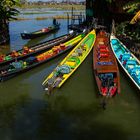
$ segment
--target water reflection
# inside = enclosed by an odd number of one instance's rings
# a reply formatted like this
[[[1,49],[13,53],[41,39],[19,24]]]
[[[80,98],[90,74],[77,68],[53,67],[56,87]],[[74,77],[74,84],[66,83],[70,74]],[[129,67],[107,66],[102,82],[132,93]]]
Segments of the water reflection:
[[[65,54],[47,63],[20,75],[3,83],[0,83],[0,140],[55,140],[62,139],[66,140],[97,139],[95,140],[105,139],[112,140],[110,139],[129,140],[140,139],[140,128],[139,130],[140,122],[140,96],[139,92],[120,67],[121,87],[121,94],[109,99],[107,103],[107,109],[103,110],[100,105],[102,98],[98,96],[98,91],[93,73],[92,64],[92,52],[84,62],[70,78],[66,82],[60,89],[55,90],[53,95],[48,97],[43,89],[41,84],[45,77],[48,76],[57,65],[67,54]],[[47,37],[43,37],[30,41],[21,39],[20,34],[25,29],[30,31],[44,27],[49,25],[52,21],[47,20],[45,21],[38,21],[30,20],[32,21],[11,22],[10,26],[11,44],[5,50],[1,48],[0,52],[3,51],[7,51],[14,49],[19,49],[24,45],[37,43],[45,41],[61,35],[67,33],[67,20],[60,20],[61,24],[61,27],[59,31]]]
[[[17,113],[22,107],[23,109],[26,103],[27,105],[28,99],[28,94],[12,94],[12,92],[10,92],[7,94],[1,89],[0,88],[1,93],[0,91],[0,136],[2,140],[11,139],[12,135],[12,130],[15,125],[15,122],[17,118]]]
[[[47,35],[44,35],[35,39],[32,39],[28,41],[25,45],[26,46],[31,46],[41,43],[39,42],[43,42],[40,40],[45,40],[46,38],[56,38],[58,36],[56,34],[60,31],[57,30],[55,31],[54,32]],[[47,40],[48,40],[49,39],[47,39]]]

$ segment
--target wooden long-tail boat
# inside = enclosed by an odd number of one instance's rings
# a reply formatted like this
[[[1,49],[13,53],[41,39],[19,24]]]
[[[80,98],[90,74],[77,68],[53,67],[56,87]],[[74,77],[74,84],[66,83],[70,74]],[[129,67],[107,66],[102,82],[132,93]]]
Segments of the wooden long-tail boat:
[[[43,52],[47,50],[48,49],[49,49],[55,45],[58,45],[59,44],[67,41],[74,37],[77,34],[74,32],[70,34],[66,34],[61,36],[54,39],[49,40],[42,43],[37,44],[33,46],[28,47],[24,46],[23,49],[17,50],[18,51],[13,51],[5,55],[0,55],[0,66],[2,66],[10,63],[11,62],[15,61],[15,59],[17,60],[21,60],[30,56],[34,56],[35,55]]]
[[[45,52],[41,54],[38,54],[34,56],[23,59],[22,60],[13,62],[8,65],[4,66],[5,67],[0,68],[0,82],[5,81],[13,77],[18,75],[19,74],[29,70],[33,68],[50,60],[60,55],[73,48],[85,35],[83,32],[82,34],[81,34],[74,38],[69,41],[66,42],[62,44],[60,44],[57,46],[55,46]]]
[[[45,28],[44,28],[40,30],[29,33],[21,33],[22,40],[23,39],[31,39],[39,37],[53,32],[59,29],[60,28],[60,24],[56,25],[55,25]]]
[[[99,92],[102,96],[107,97],[111,97],[115,95],[116,93],[120,93],[120,78],[119,71],[116,59],[114,55],[112,50],[111,49],[109,42],[109,37],[106,32],[101,30],[97,35],[97,36],[93,51],[93,69],[95,77]]]
[[[139,90],[140,90],[140,61],[136,58],[134,54],[129,51],[123,43],[112,34],[110,38],[111,46],[114,53],[120,65],[126,73],[128,76]]]
[[[67,55],[64,59],[54,70],[44,81],[42,84],[45,88],[47,90],[51,89],[49,88],[61,87],[64,83],[76,70],[82,63],[86,58],[92,49],[93,46],[96,38],[95,30],[93,30],[87,35],[86,35],[72,51]]]

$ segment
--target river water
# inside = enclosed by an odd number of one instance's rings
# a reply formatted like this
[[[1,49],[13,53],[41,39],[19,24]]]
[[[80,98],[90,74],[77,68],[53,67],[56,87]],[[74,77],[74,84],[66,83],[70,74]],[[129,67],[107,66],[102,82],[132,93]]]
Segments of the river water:
[[[108,100],[106,110],[103,110],[100,105],[102,98],[98,96],[98,92],[92,69],[92,54],[91,52],[84,62],[72,76],[67,81],[61,88],[54,91],[52,95],[48,97],[43,89],[41,84],[46,76],[47,76],[66,55],[61,56],[49,62],[20,75],[14,78],[0,84],[0,140],[91,140],[98,140],[102,139],[111,140],[140,140],[140,94],[120,67],[121,85],[121,94],[114,97]],[[50,20],[26,20],[24,21],[14,21],[10,23],[10,45],[2,48],[0,52],[7,52],[14,49],[18,49],[25,45],[30,44],[30,45],[45,41],[46,40],[57,37],[63,34],[67,33],[67,20],[58,20],[61,24],[61,29],[57,32],[48,36],[41,37],[30,41],[21,39],[20,34],[23,30],[32,31],[46,27],[53,22]]]

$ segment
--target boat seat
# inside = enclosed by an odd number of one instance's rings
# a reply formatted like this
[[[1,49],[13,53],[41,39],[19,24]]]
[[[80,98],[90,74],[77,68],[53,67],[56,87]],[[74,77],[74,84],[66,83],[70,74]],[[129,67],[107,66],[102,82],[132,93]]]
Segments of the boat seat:
[[[129,73],[131,73],[134,67],[134,65],[127,65],[126,68],[127,69]]]
[[[110,62],[97,62],[98,65],[112,65],[114,63]]]
[[[100,44],[98,45],[104,45],[104,42],[102,41],[97,42]]]
[[[68,58],[68,60],[64,63],[67,65],[71,67],[71,68],[75,68],[80,62],[79,58],[77,57],[70,57],[72,58]]]
[[[128,60],[126,63],[126,65],[136,65],[136,60]]]
[[[98,49],[106,49],[107,48],[106,45],[102,44],[104,45],[99,44],[101,45],[98,45]]]
[[[118,40],[114,39],[111,40],[112,45],[119,44]]]
[[[76,62],[71,62],[73,61],[69,62],[71,61],[67,61],[65,64],[69,66],[71,67],[69,68],[75,68],[76,66]]]
[[[109,77],[112,78],[113,78],[113,73],[106,73],[105,76],[109,78]]]
[[[15,69],[21,69],[22,67],[22,65],[23,61],[18,61],[20,62],[12,62],[11,65],[14,66]]]
[[[108,53],[109,52],[108,48],[104,49],[100,49],[99,52],[104,53]]]
[[[5,56],[4,60],[11,60],[13,58],[9,55],[7,56]]]
[[[100,74],[99,75],[100,79],[113,78],[113,73],[102,73]]]
[[[105,53],[100,53],[99,58],[103,57],[104,58],[109,57],[109,54]]]
[[[125,53],[124,55],[123,53],[122,59],[123,61],[126,60],[130,59],[130,55],[131,57],[130,53]]]
[[[140,66],[139,65],[135,65],[134,69],[137,70],[139,70],[140,72]]]
[[[70,73],[71,69],[71,67],[69,65],[65,64],[64,65],[58,66],[56,69],[57,72],[62,74],[66,74]]]

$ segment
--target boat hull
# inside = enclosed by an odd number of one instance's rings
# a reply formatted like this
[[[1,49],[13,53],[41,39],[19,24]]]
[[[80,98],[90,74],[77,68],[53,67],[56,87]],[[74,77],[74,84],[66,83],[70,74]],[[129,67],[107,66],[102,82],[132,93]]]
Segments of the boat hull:
[[[35,32],[29,33],[21,33],[22,40],[23,39],[33,39],[47,34],[57,31],[60,27],[60,25],[56,25],[55,27],[54,25],[54,28],[49,30],[49,31],[42,32],[42,30],[39,30]]]
[[[115,93],[120,93],[120,76],[118,67],[117,62],[109,44],[109,38],[106,32],[104,31],[100,31],[97,35],[97,37],[93,51],[93,70],[96,82],[98,87],[99,93],[100,95],[108,97],[112,97],[113,96],[117,94]]]
[[[112,34],[110,38],[111,46],[114,53],[120,65],[131,80],[138,89],[140,90],[140,61],[134,56],[135,55],[131,53],[122,42],[118,41],[120,40],[118,39]]]
[[[1,69],[0,68],[0,73],[4,72],[6,69],[7,73],[0,74],[0,81],[2,82],[7,80],[20,74],[21,73],[25,72],[39,65],[49,61],[57,57],[71,49],[83,38],[84,34],[80,34],[82,35],[79,35],[73,39],[71,39],[71,40],[64,43],[65,44],[65,48],[60,50],[58,53],[54,53],[52,50],[57,47],[55,46],[43,53],[35,56],[34,55],[35,59],[35,60],[31,62],[33,63],[29,65],[29,63],[26,67],[22,68],[19,68],[12,71],[10,70],[9,72],[9,67],[10,65],[7,66]],[[21,61],[26,62],[27,62],[27,59],[25,59]],[[45,57],[46,54],[50,54],[49,55]],[[43,57],[43,59],[39,59],[41,58]],[[53,53],[50,53],[51,52]]]
[[[43,86],[47,86],[49,79],[53,78],[54,76],[56,79],[57,80],[57,78],[60,78],[58,74],[59,73],[61,74],[61,81],[58,85],[57,83],[57,86],[55,80],[53,84],[56,85],[55,87],[56,87],[60,88],[65,82],[77,69],[82,63],[86,58],[92,49],[93,46],[96,38],[95,30],[92,31],[82,39],[76,47],[70,52],[58,66],[54,70],[44,81],[42,84]],[[67,72],[64,73],[63,71],[63,74],[61,70],[61,72],[59,71],[62,67],[62,71],[64,67]],[[56,75],[57,73],[57,76],[54,75]]]
[[[15,59],[17,60],[21,60],[30,56],[34,56],[35,55],[43,52],[49,49],[55,45],[59,45],[59,44],[67,41],[76,35],[76,33],[71,33],[73,34],[68,34],[58,37],[54,39],[52,39],[42,43],[34,45],[34,46],[29,47],[32,51],[33,52],[29,52],[26,54],[22,53],[25,51],[22,49],[15,51],[19,54],[23,54],[22,55],[18,55],[18,56],[11,57],[12,52],[5,55],[5,57],[9,57],[10,55],[10,58],[0,62],[0,66],[3,66],[9,64],[11,62],[15,61]]]

